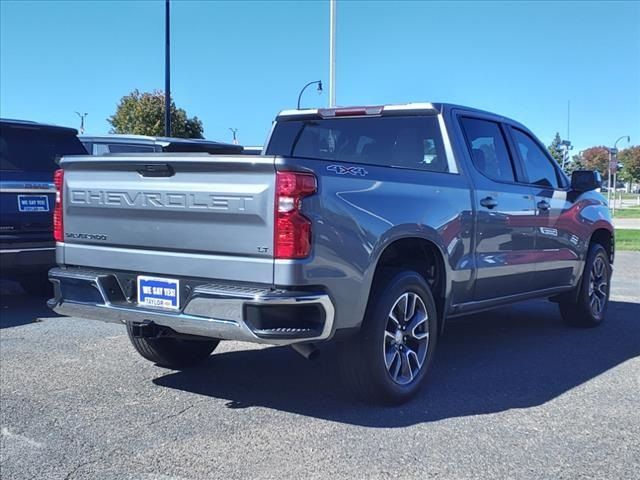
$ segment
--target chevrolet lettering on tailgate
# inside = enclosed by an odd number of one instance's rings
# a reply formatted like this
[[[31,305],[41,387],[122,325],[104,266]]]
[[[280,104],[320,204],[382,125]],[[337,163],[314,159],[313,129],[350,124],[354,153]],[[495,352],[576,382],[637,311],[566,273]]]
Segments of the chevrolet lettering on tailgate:
[[[219,195],[208,193],[134,192],[121,191],[87,190],[71,189],[70,194],[70,203],[78,205],[97,206],[157,208],[235,211],[246,211],[250,209],[253,197],[244,195]]]

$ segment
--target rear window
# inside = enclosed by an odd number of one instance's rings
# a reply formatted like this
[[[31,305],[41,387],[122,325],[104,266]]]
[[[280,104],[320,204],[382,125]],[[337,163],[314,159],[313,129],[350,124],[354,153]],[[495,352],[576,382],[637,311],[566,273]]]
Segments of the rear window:
[[[17,127],[2,125],[0,129],[0,170],[51,172],[57,168],[57,160],[64,155],[87,155],[86,151],[77,137],[69,133],[39,128],[25,127]]]
[[[111,153],[152,153],[162,150],[154,145],[126,144],[127,143],[114,143],[110,144],[94,143],[93,146],[93,155],[105,155]]]
[[[331,161],[396,167],[441,172],[448,172],[448,165],[440,132],[437,117],[413,116],[409,117],[369,117],[284,121],[277,123],[266,151],[266,155],[282,155]]]

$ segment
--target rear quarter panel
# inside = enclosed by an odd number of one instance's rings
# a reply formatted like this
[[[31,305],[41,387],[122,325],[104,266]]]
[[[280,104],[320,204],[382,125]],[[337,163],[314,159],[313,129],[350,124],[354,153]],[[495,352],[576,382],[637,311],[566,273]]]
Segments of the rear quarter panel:
[[[614,237],[614,227],[610,212],[605,199],[600,192],[593,191],[579,193],[577,192],[569,192],[567,198],[571,204],[571,208],[565,210],[560,216],[558,222],[561,228],[578,237],[579,241],[576,250],[583,262],[587,258],[589,243],[595,231],[601,229],[607,230]],[[613,254],[611,259],[613,262]]]
[[[387,246],[396,240],[408,237],[424,238],[435,244],[443,255],[447,272],[447,296],[457,303],[466,299],[472,267],[470,254],[472,221],[471,191],[465,177],[461,175],[385,167],[288,158],[277,158],[276,167],[281,170],[291,169],[312,172],[318,177],[318,193],[303,200],[302,212],[312,221],[313,251],[310,258],[300,261],[275,260],[274,281],[275,285],[326,286],[336,306],[336,324],[338,328],[352,328],[360,325],[365,311],[377,262]],[[336,165],[361,167],[358,174],[336,173],[341,169],[329,168]]]

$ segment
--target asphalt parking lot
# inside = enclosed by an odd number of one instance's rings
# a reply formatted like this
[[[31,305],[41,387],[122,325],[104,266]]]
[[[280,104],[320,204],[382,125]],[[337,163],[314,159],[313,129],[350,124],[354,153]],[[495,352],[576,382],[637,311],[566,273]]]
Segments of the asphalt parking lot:
[[[355,403],[344,393],[336,376],[337,365],[329,345],[316,362],[309,362],[288,348],[263,348],[232,342],[224,343],[204,366],[183,373],[159,368],[139,357],[130,345],[124,327],[72,318],[55,318],[41,299],[3,292],[0,322],[0,476],[4,479],[83,479],[409,478],[628,479],[640,476],[640,253],[620,252],[617,257],[608,321],[598,329],[578,330],[564,327],[553,303],[536,301],[451,321],[441,342],[428,386],[415,401],[398,408],[375,408]]]

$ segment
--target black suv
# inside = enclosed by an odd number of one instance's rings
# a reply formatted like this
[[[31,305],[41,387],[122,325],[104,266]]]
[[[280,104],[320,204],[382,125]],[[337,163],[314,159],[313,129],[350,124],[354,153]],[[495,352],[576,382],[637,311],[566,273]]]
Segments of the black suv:
[[[3,278],[8,277],[19,281],[24,290],[29,293],[43,295],[48,289],[47,270],[55,264],[55,244],[52,233],[53,227],[52,213],[55,201],[55,189],[53,183],[53,174],[57,168],[57,161],[62,155],[88,154],[79,140],[76,129],[41,124],[27,121],[0,119],[0,271]]]

